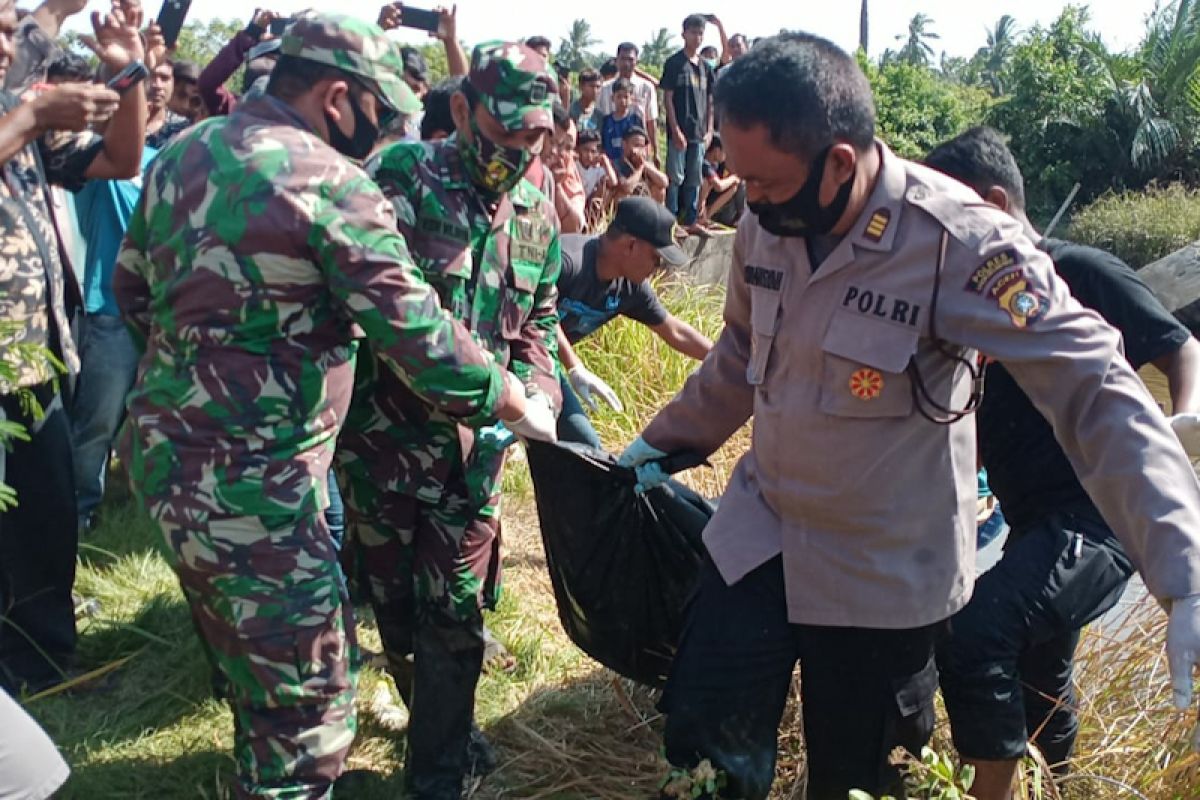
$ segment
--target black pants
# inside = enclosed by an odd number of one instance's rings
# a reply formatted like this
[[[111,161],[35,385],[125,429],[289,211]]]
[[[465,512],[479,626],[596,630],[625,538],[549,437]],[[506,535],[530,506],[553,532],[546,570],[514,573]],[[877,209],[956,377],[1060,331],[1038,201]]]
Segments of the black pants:
[[[889,753],[899,745],[917,754],[932,734],[937,677],[933,656],[935,638],[942,625],[903,630],[887,630],[796,625],[788,622],[781,560],[777,556],[729,588],[710,562],[701,575],[662,704],[667,717],[665,740],[667,758],[675,767],[691,767],[706,758],[728,778],[721,797],[757,800],[767,797],[774,777],[778,730],[797,660],[801,667],[804,726],[808,761],[808,799],[813,800],[845,800],[850,789],[901,794],[902,786],[897,771],[887,763]]]
[[[978,579],[972,601],[951,619],[949,634],[939,644],[937,656],[943,694],[956,749],[965,757],[981,760],[1011,760],[1024,756],[1031,736],[1050,764],[1065,772],[1079,727],[1072,679],[1074,653],[1082,627],[1116,605],[1134,567],[1110,531],[1098,517],[1062,513],[1013,531],[1000,561]]]
[[[6,455],[0,450],[0,477],[16,490],[19,506],[0,514],[0,644],[0,685],[11,693],[21,689],[36,690],[60,681],[75,652],[76,634],[72,596],[78,539],[73,473],[72,442],[69,420],[61,401],[50,385],[38,386],[33,393],[47,414],[37,422],[23,411],[16,395],[0,396],[4,417],[24,425],[31,438],[29,442],[15,441]]]

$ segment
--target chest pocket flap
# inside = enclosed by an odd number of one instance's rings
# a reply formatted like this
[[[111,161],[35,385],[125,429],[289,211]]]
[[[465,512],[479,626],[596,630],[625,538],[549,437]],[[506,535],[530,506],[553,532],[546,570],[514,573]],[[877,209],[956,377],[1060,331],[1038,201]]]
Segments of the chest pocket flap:
[[[822,342],[823,362],[820,409],[827,414],[849,417],[903,417],[912,413],[913,406],[911,382],[905,370],[918,345],[919,331],[836,310]]]

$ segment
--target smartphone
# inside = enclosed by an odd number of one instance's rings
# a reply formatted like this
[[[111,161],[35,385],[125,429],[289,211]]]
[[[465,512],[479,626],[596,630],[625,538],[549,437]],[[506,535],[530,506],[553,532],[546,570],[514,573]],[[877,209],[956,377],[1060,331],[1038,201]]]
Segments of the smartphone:
[[[435,11],[417,8],[400,3],[396,3],[401,11],[401,19],[400,24],[405,27],[436,33],[440,26],[440,15]]]
[[[122,95],[148,77],[149,72],[146,66],[140,61],[134,61],[105,83],[106,87]]]
[[[183,26],[192,0],[164,0],[163,5],[157,18],[157,22],[162,31],[167,48],[171,49],[176,45],[181,30]]]
[[[560,77],[565,78],[569,77],[571,72],[570,66],[564,63],[555,62],[554,69]]]
[[[281,36],[286,28],[295,21],[295,17],[290,17],[286,18],[277,18],[272,21],[269,26],[269,32],[276,37]]]

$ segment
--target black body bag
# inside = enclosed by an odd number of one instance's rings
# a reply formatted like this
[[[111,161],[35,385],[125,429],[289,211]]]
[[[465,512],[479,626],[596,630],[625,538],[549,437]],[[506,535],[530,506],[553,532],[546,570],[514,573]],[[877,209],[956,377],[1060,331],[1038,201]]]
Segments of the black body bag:
[[[529,440],[526,446],[550,577],[562,625],[570,639],[588,655],[619,674],[649,686],[660,687],[665,683],[682,628],[685,610],[705,555],[701,534],[715,509],[711,502],[674,480],[643,495],[635,493],[636,475],[633,469],[617,466],[615,456],[585,446],[569,443],[547,444]],[[669,474],[703,462],[690,456],[664,458],[662,468]]]

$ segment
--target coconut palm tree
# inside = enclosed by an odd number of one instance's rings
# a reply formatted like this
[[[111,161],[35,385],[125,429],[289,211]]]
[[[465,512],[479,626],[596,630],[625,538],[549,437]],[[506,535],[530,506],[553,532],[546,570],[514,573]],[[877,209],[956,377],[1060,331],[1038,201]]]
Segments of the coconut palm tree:
[[[1111,107],[1119,124],[1111,126],[1124,132],[1130,163],[1143,172],[1154,172],[1197,141],[1195,130],[1200,123],[1200,4],[1194,0],[1178,0],[1156,12],[1147,22],[1147,33],[1136,57],[1137,74],[1130,79],[1128,64],[1120,55],[1111,55],[1097,42],[1088,42],[1088,49],[1103,67],[1102,71],[1112,92]]]
[[[1011,59],[1016,43],[1018,32],[1016,21],[1011,15],[1005,14],[997,22],[993,28],[987,31],[987,43],[978,53],[979,60],[982,64],[982,76],[988,83],[994,96],[998,97],[1003,94],[1004,89],[1002,80],[1005,71]]]
[[[909,21],[907,35],[897,35],[896,40],[905,42],[896,55],[898,59],[918,66],[928,66],[935,52],[928,41],[941,38],[938,34],[932,30],[933,19],[924,13],[918,13]]]
[[[573,21],[568,35],[560,40],[560,44],[556,57],[556,63],[568,65],[572,70],[578,70],[591,63],[593,59],[589,49],[600,41],[593,36],[588,20],[580,18]]]
[[[668,29],[664,27],[659,29],[652,38],[643,45],[639,61],[651,66],[661,67],[676,48]]]

